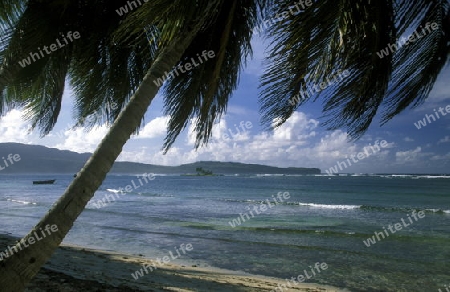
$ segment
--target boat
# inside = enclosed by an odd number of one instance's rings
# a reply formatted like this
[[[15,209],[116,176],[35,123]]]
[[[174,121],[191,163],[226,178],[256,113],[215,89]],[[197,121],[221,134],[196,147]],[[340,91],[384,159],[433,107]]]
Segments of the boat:
[[[33,181],[33,184],[39,185],[42,184],[55,184],[53,183],[57,180],[54,179],[52,180],[47,180]]]

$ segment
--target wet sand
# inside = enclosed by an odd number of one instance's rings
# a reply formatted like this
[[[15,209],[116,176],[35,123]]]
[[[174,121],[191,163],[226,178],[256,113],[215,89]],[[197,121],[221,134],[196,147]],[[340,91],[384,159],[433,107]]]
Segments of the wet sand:
[[[141,269],[143,264],[150,264],[151,259],[144,258],[136,255],[128,255],[67,245],[63,245],[55,253],[50,260],[28,286],[25,291],[30,292],[57,291],[66,292],[115,291],[176,291],[180,292],[195,291],[215,291],[219,292],[240,291],[272,291],[280,284],[287,284],[286,280],[262,276],[247,274],[243,272],[207,267],[180,265],[169,263],[152,271],[135,281],[131,274]],[[290,291],[327,292],[349,291],[328,286],[306,283],[301,283],[296,286],[282,291]],[[6,235],[0,235],[0,247],[2,251],[10,244],[16,240]]]

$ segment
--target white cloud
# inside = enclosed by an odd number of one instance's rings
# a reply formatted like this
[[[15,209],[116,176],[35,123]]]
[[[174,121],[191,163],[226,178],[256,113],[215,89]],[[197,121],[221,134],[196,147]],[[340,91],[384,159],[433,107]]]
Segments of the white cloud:
[[[450,136],[445,136],[445,137],[439,140],[438,143],[439,144],[443,143],[447,143],[450,142]]]
[[[245,128],[245,121],[229,126],[225,117],[218,123],[214,125],[210,142],[206,147],[202,147],[197,150],[192,148],[195,144],[194,125],[192,120],[189,126],[184,146],[173,148],[165,155],[157,148],[148,149],[144,147],[134,152],[124,152],[120,159],[146,163],[170,165],[177,165],[202,160],[235,161],[246,163],[256,163],[283,166],[303,167],[314,167],[327,168],[335,164],[337,160],[341,160],[350,155],[358,152],[366,143],[361,146],[348,142],[346,133],[339,130],[328,133],[319,139],[317,133],[319,122],[300,112],[296,112],[285,124],[271,132],[258,133],[254,127]],[[378,156],[385,157],[389,151],[379,152]],[[241,130],[244,126],[246,131]]]
[[[399,164],[405,164],[410,163],[408,164],[415,163],[420,163],[421,159],[429,156],[433,156],[433,153],[429,153],[423,152],[421,147],[417,147],[417,148],[411,150],[403,151],[396,152],[395,157],[396,155],[396,163]]]
[[[282,125],[274,130],[274,134],[273,135],[276,140],[291,140],[295,139],[300,140],[305,140],[316,135],[314,130],[319,125],[319,121],[313,119],[309,119],[305,113],[299,112],[294,112],[292,116]]]
[[[30,124],[22,118],[23,112],[17,109],[13,109],[0,119],[0,143],[10,142],[25,143],[29,143],[31,139],[29,132],[30,128]]]
[[[184,147],[173,148],[165,156],[158,148],[148,149],[142,148],[134,153],[123,153],[120,159],[153,164],[174,165],[193,162],[201,160],[232,161],[273,165],[284,167],[318,167],[324,170],[349,157],[363,151],[363,147],[368,146],[368,143],[358,144],[348,142],[346,133],[339,130],[333,132],[329,132],[319,139],[315,136],[319,135],[314,131],[318,121],[308,119],[303,113],[295,113],[292,120],[275,132],[271,133],[267,132],[253,134],[251,130],[241,134],[247,138],[243,139],[238,135],[232,139],[225,139],[220,135],[227,132],[227,124],[224,119],[213,128],[213,138],[208,145],[197,150],[192,149],[188,150]],[[361,172],[364,167],[376,172],[375,165],[379,167],[385,166],[390,151],[383,148],[380,152],[374,153],[369,157],[348,169],[347,172]],[[192,147],[195,140],[193,135],[188,135],[186,142],[187,147]]]
[[[117,159],[119,161],[131,161],[133,162],[144,163],[149,160],[148,148],[146,147],[142,147],[139,149],[137,149],[133,151],[129,151],[125,149],[123,150]]]
[[[302,112],[295,112],[283,125],[271,132],[260,132],[258,125],[252,125],[249,121],[236,119],[236,116],[223,116],[221,120],[213,126],[211,139],[207,146],[195,150],[194,119],[188,126],[181,139],[164,156],[161,150],[161,137],[165,135],[168,117],[158,117],[150,121],[141,132],[141,139],[135,137],[127,144],[118,160],[163,165],[178,165],[202,160],[225,161],[231,161],[272,165],[283,167],[319,167],[323,171],[350,157],[364,151],[364,147],[372,145],[385,139],[375,136],[368,136],[356,142],[349,142],[347,134],[341,130],[331,131],[325,131],[319,127],[319,121]],[[393,170],[392,165],[420,166],[423,162],[440,159],[448,159],[447,155],[442,156],[432,153],[425,153],[421,147],[404,151],[392,152],[392,148],[396,147],[395,143],[388,141],[388,146],[351,165],[344,172],[388,172]],[[64,130],[61,135],[63,140],[56,148],[80,152],[93,151],[107,132],[107,127],[101,127],[85,133],[81,127],[74,130]],[[143,138],[155,138],[157,142],[149,144]]]
[[[169,121],[170,117],[168,116],[161,116],[163,117],[158,117],[152,120],[148,123],[145,126],[139,133],[139,135],[133,137],[133,138],[138,139],[149,139],[158,137],[165,136],[167,132],[167,125]]]
[[[220,121],[213,125],[211,138],[210,139],[207,148],[211,145],[215,145],[215,147],[228,145],[232,142],[244,142],[250,140],[250,133],[254,125],[249,121],[245,121],[243,120],[237,123],[232,126],[228,126],[225,115],[220,120]],[[195,124],[196,119],[191,119],[190,123],[188,128],[186,141],[187,145],[193,147],[195,144],[196,139]]]
[[[377,140],[378,142],[382,142],[383,140],[387,142],[386,146],[382,148],[387,149],[392,148],[396,147],[396,146],[395,142],[389,142],[383,139],[379,139],[381,140]],[[374,144],[374,145],[376,144],[376,140]]]
[[[411,142],[415,141],[415,140],[409,137],[405,137],[404,140],[406,142]]]
[[[77,127],[79,128],[65,130],[62,134],[64,141],[56,145],[55,147],[60,149],[73,151],[81,153],[86,152],[93,152],[104,137],[108,131],[108,127],[105,125],[99,127],[95,127],[89,131],[87,131],[82,127]]]
[[[46,145],[60,149],[78,152],[93,152],[107,133],[109,129],[109,126],[105,125],[95,127],[88,131],[83,127],[78,127],[74,128],[68,125],[63,129],[57,132],[51,133],[44,139],[42,140]],[[157,117],[144,126],[137,136],[133,136],[131,140],[138,139],[149,139],[164,136],[166,133],[166,129],[169,117]],[[122,157],[126,157],[134,161],[143,160],[138,156],[144,153],[122,154]]]
[[[450,161],[450,152],[444,155],[435,155],[430,158],[430,160],[435,161],[439,161],[443,160]]]

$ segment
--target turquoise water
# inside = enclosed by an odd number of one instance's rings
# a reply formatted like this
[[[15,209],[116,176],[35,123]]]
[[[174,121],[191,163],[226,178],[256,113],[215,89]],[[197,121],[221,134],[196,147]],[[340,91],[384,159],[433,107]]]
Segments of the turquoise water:
[[[174,262],[212,266],[287,279],[302,274],[317,262],[327,263],[328,268],[307,281],[344,287],[352,291],[437,291],[450,283],[450,178],[426,176],[349,176],[345,177],[311,176],[231,176],[209,177],[159,176],[147,183],[139,184],[137,176],[112,176],[107,178],[65,239],[69,243],[133,254],[142,254],[149,258],[166,255],[182,244],[191,243],[194,249]],[[68,175],[42,176],[0,176],[0,207],[1,233],[23,236],[44,214],[69,184],[72,177]],[[411,224],[368,247],[362,242],[390,224],[401,223],[401,218]],[[128,186],[133,182],[139,187],[98,209],[93,204],[106,195],[114,196],[118,189]],[[57,178],[56,185],[31,185],[31,180]],[[425,217],[411,223],[406,217],[414,210],[424,212]],[[290,197],[275,205],[272,195],[276,196],[280,192],[288,192]],[[233,228],[228,222],[238,218],[240,213],[246,221]],[[260,203],[269,200],[273,206],[264,210]]]

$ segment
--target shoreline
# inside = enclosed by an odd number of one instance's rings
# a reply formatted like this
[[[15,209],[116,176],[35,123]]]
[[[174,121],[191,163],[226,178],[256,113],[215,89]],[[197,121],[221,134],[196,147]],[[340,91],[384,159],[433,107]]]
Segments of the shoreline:
[[[212,267],[200,267],[169,263],[145,275],[137,280],[134,280],[131,274],[142,268],[142,264],[151,264],[151,259],[138,256],[87,248],[73,245],[62,244],[24,291],[30,292],[53,291],[65,291],[69,292],[82,290],[86,292],[95,291],[174,291],[182,292],[195,291],[216,291],[220,292],[237,291],[272,291],[280,284],[286,284],[286,280],[276,278],[250,274],[239,271],[235,271]],[[282,291],[333,292],[348,292],[349,290],[323,285],[311,283],[300,283],[296,286]],[[10,244],[19,239],[8,235],[0,234],[0,247],[2,251]]]

